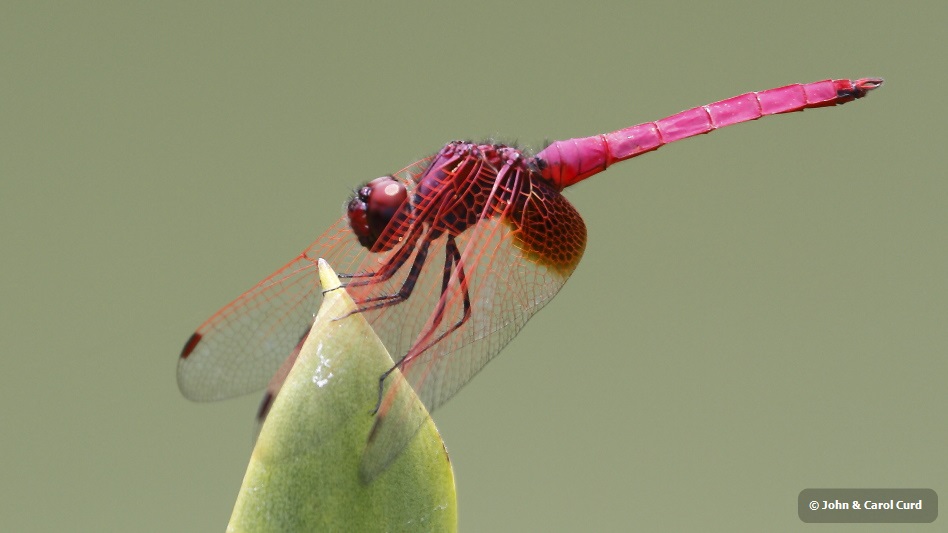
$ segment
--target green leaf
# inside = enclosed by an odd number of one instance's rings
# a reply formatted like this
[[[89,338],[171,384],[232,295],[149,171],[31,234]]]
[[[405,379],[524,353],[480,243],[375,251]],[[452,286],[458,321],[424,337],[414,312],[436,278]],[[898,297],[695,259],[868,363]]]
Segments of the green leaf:
[[[350,314],[356,308],[333,271],[320,259],[320,275],[325,294],[321,308],[308,337],[259,434],[227,531],[455,531],[458,520],[453,470],[439,433],[416,395],[397,370],[385,381],[398,384],[395,402],[413,402],[417,405],[406,411],[423,418],[406,420],[405,429],[414,433],[402,450],[388,451],[381,470],[366,476],[364,461],[377,461],[363,452],[375,417],[370,414],[378,399],[378,378],[395,364],[361,313]]]

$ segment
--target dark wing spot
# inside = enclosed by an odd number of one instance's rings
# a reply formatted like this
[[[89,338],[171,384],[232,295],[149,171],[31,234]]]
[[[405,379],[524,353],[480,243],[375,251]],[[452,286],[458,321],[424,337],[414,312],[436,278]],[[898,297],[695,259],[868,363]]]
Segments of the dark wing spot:
[[[196,332],[191,335],[185,344],[182,350],[180,357],[181,359],[185,359],[191,354],[198,344],[202,339],[202,335]]]
[[[261,425],[266,418],[269,412],[273,402],[274,396],[272,392],[268,390],[265,393],[260,404],[257,415],[257,420]]]

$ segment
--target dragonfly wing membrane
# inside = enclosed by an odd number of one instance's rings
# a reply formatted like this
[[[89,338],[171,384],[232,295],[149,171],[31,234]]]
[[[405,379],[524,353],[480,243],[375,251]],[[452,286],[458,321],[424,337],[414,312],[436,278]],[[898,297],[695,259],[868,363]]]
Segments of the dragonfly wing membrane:
[[[581,217],[566,199],[545,184],[524,188],[522,202],[513,202],[501,211],[504,215],[480,220],[474,228],[456,237],[462,258],[452,269],[447,288],[439,292],[437,306],[430,303],[431,295],[425,298],[412,298],[397,307],[412,316],[426,311],[427,320],[411,347],[401,370],[426,407],[432,411],[448,400],[510,342],[533,315],[555,296],[579,262],[585,247],[586,231]],[[390,387],[385,394],[368,445],[367,457],[394,457],[414,434],[401,427],[410,416],[391,404],[395,391]],[[555,250],[539,246],[551,236],[566,237]],[[439,270],[433,263],[427,273]],[[374,464],[373,469],[385,466]]]
[[[365,252],[348,229],[345,219],[341,219],[297,257],[221,309],[201,325],[185,346],[178,363],[178,385],[185,397],[200,401],[212,401],[240,395],[263,388],[288,356],[311,325],[322,298],[315,262],[322,257],[342,268],[352,268],[362,262]]]
[[[449,288],[441,297],[445,316],[429,336],[431,340],[443,338],[405,365],[403,371],[429,410],[433,410],[449,399],[511,341],[530,318],[555,296],[578,264],[585,248],[586,230],[580,215],[564,197],[542,184],[533,184],[522,192],[522,202],[512,202],[503,216],[481,220],[466,239],[464,234],[458,237],[462,258],[451,279]],[[450,330],[464,314],[465,296],[470,301],[470,319],[455,330]],[[436,319],[433,312],[421,335],[435,324]],[[412,350],[425,347],[420,336]]]

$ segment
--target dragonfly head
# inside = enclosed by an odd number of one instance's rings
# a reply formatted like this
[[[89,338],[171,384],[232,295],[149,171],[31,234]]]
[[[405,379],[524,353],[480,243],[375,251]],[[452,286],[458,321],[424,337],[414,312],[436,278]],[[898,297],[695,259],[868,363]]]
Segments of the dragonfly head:
[[[375,250],[374,247],[380,236],[407,198],[407,190],[403,183],[390,176],[382,176],[371,181],[357,190],[348,204],[347,210],[350,226],[362,245],[374,251],[387,251],[391,246],[385,247],[381,250]]]

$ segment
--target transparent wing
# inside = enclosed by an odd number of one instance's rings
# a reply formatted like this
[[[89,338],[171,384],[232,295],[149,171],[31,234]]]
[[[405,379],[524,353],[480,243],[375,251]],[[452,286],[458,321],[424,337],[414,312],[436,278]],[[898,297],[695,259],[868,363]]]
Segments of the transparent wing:
[[[428,409],[432,411],[449,399],[511,341],[530,318],[558,292],[577,265],[585,248],[586,230],[581,217],[565,198],[544,183],[533,183],[524,190],[527,200],[519,211],[511,205],[497,206],[503,215],[481,219],[473,229],[456,237],[462,259],[452,268],[447,290],[442,291],[444,258],[430,258],[431,263],[423,275],[428,277],[420,285],[424,290],[398,306],[398,312],[412,317],[401,326],[418,333],[411,340],[402,372]],[[363,474],[369,477],[382,470],[401,450],[417,429],[403,427],[409,415],[391,402],[395,392],[389,388],[382,403],[363,460]],[[375,321],[376,330],[385,333],[395,324]],[[446,235],[438,238],[437,251],[445,250]],[[464,321],[465,309],[469,305],[469,317]]]
[[[311,325],[322,298],[316,267],[318,258],[325,258],[339,273],[355,273],[363,265],[373,265],[376,256],[360,245],[343,216],[298,256],[221,309],[200,325],[185,345],[179,360],[177,373],[179,388],[187,398],[200,401],[217,400],[239,395],[263,388],[291,353]],[[414,188],[415,178],[430,164],[431,158],[425,158],[395,174],[411,192]],[[399,320],[397,313],[391,320]]]
[[[322,299],[316,267],[317,258],[323,257],[342,270],[361,264],[365,250],[352,235],[345,219],[340,219],[304,252],[213,315],[198,328],[186,345],[178,364],[178,383],[183,394],[190,399],[203,401],[221,399],[247,393],[264,387],[310,326]]]

